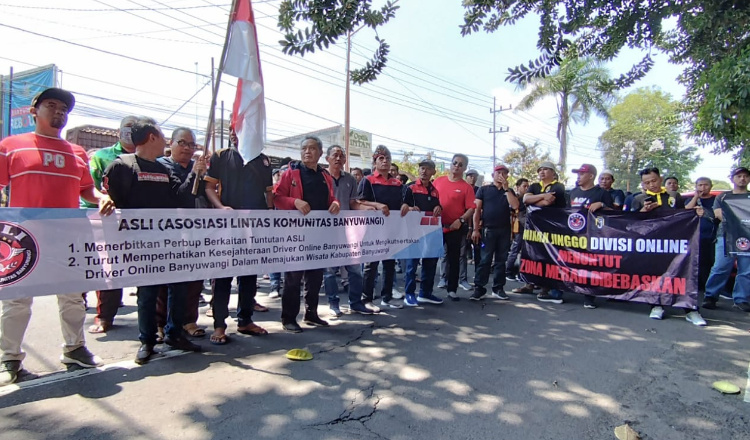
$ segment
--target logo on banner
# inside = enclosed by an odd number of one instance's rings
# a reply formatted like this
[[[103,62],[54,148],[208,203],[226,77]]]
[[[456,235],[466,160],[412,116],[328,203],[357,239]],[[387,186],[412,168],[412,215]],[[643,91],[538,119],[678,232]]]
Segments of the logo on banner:
[[[585,228],[586,224],[586,218],[582,214],[578,213],[571,213],[568,218],[568,227],[572,230],[578,232]]]
[[[596,217],[595,222],[596,227],[600,229],[601,229],[604,227],[605,223],[604,217]]]
[[[29,232],[16,224],[8,222],[0,221],[0,287],[18,282],[27,276],[34,268],[38,260],[38,247],[36,242]]]
[[[747,251],[750,247],[750,240],[745,237],[741,237],[736,240],[736,248],[741,251]]]

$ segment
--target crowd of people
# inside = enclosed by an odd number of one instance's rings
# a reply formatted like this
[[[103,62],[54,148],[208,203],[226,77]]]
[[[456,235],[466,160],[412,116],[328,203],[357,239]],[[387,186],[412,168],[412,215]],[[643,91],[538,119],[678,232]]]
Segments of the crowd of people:
[[[206,208],[233,210],[296,210],[304,214],[314,211],[372,210],[387,216],[419,211],[441,218],[444,248],[439,283],[435,286],[439,258],[388,260],[326,268],[270,274],[271,298],[281,298],[281,323],[285,332],[302,333],[298,320],[304,297],[303,324],[320,327],[330,324],[319,315],[320,288],[324,288],[331,316],[342,316],[340,278],[348,295],[348,312],[370,315],[389,309],[442,304],[444,300],[435,289],[445,289],[447,301],[460,301],[459,288],[470,292],[468,299],[479,302],[486,297],[509,301],[505,283],[522,279],[517,262],[520,254],[527,207],[644,211],[693,209],[700,218],[700,289],[705,291],[704,308],[715,309],[736,262],[737,274],[733,292],[735,307],[750,313],[750,258],[724,255],[721,199],[749,197],[750,170],[740,167],[731,171],[733,190],[716,197],[711,194],[711,179],[698,178],[695,195],[685,202],[678,192],[676,178],[663,180],[657,168],[641,170],[642,192],[628,195],[614,188],[614,174],[586,163],[574,170],[579,179],[568,196],[553,162],[542,162],[538,168],[538,183],[522,178],[510,183],[508,166],[495,165],[490,182],[477,187],[477,171],[470,169],[467,155],[454,154],[447,175],[434,179],[437,164],[428,158],[422,160],[412,181],[393,164],[390,149],[381,145],[373,149],[372,169],[345,171],[346,154],[338,144],[325,149],[319,138],[306,136],[300,144],[300,160],[289,161],[277,170],[263,153],[247,161],[236,147],[236,136],[229,137],[235,145],[208,156],[196,154],[196,135],[188,128],[176,128],[168,141],[154,119],[128,115],[120,123],[118,143],[92,153],[90,160],[83,149],[60,138],[76,98],[69,92],[53,87],[36,96],[30,110],[36,121],[35,132],[6,138],[0,142],[0,186],[11,188],[8,207],[65,208],[97,207],[102,215],[110,215],[115,209]],[[159,342],[180,350],[201,351],[191,339],[208,333],[196,323],[205,280],[137,286],[139,348],[134,361],[142,365],[151,359]],[[32,296],[2,302],[0,321],[0,386],[16,381],[25,356],[21,346],[31,313]],[[80,293],[57,295],[63,339],[62,363],[91,367],[101,365],[101,359],[86,349],[84,333],[85,296]],[[258,337],[269,333],[253,321],[254,313],[269,310],[258,302],[258,275],[237,276],[237,332]],[[212,298],[208,314],[214,319],[210,343],[222,346],[230,341],[226,331],[233,278],[211,279]],[[110,332],[123,298],[122,289],[96,291],[97,311],[90,333]],[[510,292],[535,294],[538,301],[561,304],[564,292],[528,283]],[[707,325],[697,307],[685,311],[687,321],[699,326]],[[662,320],[664,308],[655,304],[649,317]],[[585,296],[584,308],[597,308],[594,296]],[[403,272],[403,294],[396,286],[396,272]],[[473,284],[468,277],[467,263],[475,262]],[[377,305],[375,287],[381,285]],[[319,164],[324,154],[328,167]],[[55,187],[55,192],[38,189]]]

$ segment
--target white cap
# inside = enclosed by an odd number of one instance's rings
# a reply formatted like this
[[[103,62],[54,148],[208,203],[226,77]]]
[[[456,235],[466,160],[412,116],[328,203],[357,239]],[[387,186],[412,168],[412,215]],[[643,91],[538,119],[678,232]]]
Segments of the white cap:
[[[610,169],[606,169],[602,171],[601,170],[600,176],[606,174],[610,175],[613,179],[614,178],[614,174]]]

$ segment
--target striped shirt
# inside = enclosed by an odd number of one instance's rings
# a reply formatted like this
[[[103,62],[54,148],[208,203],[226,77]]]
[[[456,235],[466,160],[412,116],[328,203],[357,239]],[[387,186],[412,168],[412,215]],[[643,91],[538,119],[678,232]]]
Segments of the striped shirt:
[[[88,168],[88,158],[83,148],[62,139],[46,137],[31,132],[6,138],[0,142],[0,188],[11,185],[9,207],[68,208],[78,208],[80,191],[95,186]]]

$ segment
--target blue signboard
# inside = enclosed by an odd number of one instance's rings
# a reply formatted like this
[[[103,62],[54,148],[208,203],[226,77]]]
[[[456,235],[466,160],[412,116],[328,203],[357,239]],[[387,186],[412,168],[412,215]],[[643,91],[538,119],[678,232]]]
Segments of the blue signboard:
[[[10,134],[15,135],[34,131],[35,123],[29,111],[32,99],[43,90],[56,85],[57,69],[55,65],[50,65],[30,70],[13,74],[11,90],[9,76],[2,76],[2,101],[3,135],[8,135],[8,121],[10,124]]]

